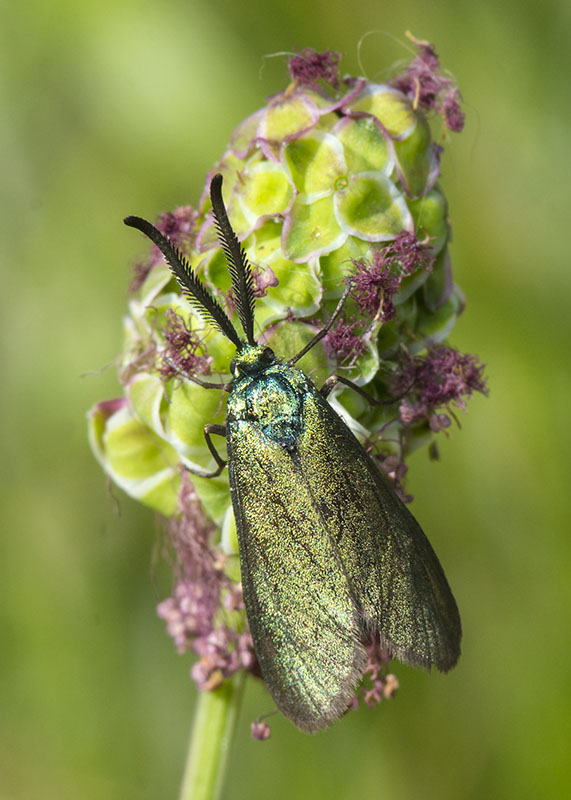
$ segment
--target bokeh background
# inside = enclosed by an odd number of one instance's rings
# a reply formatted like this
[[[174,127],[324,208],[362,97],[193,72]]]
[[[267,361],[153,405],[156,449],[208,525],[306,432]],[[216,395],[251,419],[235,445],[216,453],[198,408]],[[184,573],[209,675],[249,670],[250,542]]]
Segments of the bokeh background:
[[[0,3],[2,347],[2,444],[0,590],[0,797],[4,800],[167,800],[177,796],[196,694],[188,675],[190,656],[178,657],[154,611],[169,581],[157,561],[158,525],[152,514],[108,487],[86,444],[85,412],[92,403],[118,392],[113,368],[103,369],[118,353],[130,264],[142,246],[120,223],[126,212],[148,216],[196,201],[206,173],[223,150],[234,126],[284,84],[285,63],[263,55],[306,46],[342,51],[345,71],[358,72],[358,42],[366,75],[382,79],[385,67],[406,56],[404,30],[435,42],[443,64],[456,75],[465,99],[467,126],[462,136],[451,135],[442,177],[456,232],[452,250],[456,276],[469,301],[450,341],[461,350],[478,353],[486,364],[491,396],[473,398],[460,430],[441,443],[442,460],[431,464],[423,451],[412,460],[409,488],[416,497],[413,507],[445,565],[464,617],[464,658],[447,677],[396,667],[402,689],[392,702],[350,715],[324,734],[307,737],[276,716],[271,740],[260,744],[249,737],[249,721],[272,707],[261,685],[248,687],[231,756],[224,798],[440,798],[562,798],[571,786],[570,549],[570,345],[569,188],[571,4],[554,0],[448,0],[387,2],[326,0],[101,0],[97,3],[35,0],[13,3]]]

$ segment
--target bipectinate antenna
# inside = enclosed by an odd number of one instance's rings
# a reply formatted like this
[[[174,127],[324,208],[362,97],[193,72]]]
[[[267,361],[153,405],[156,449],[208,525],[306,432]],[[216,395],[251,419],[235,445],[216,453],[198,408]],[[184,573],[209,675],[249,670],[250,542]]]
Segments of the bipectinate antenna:
[[[215,223],[228,265],[236,300],[236,305],[240,321],[249,345],[255,345],[256,341],[254,337],[254,313],[255,301],[252,271],[244,250],[241,246],[234,231],[231,226],[222,197],[222,188],[223,176],[218,173],[212,179],[210,186],[210,193]]]
[[[244,346],[229,318],[220,305],[212,296],[193,270],[184,255],[174,246],[170,240],[148,221],[136,216],[128,216],[123,220],[126,225],[137,229],[147,236],[161,251],[183,293],[187,298],[206,318],[211,324],[219,329],[239,350]]]

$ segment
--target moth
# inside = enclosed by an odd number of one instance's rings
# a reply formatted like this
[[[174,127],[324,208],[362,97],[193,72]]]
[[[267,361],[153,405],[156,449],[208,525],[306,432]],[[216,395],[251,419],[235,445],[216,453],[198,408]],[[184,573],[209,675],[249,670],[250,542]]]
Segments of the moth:
[[[245,609],[262,675],[277,706],[300,730],[311,732],[325,728],[346,711],[367,663],[365,640],[376,635],[384,652],[407,664],[446,671],[455,665],[460,655],[461,625],[458,609],[438,558],[415,518],[404,505],[361,444],[326,399],[340,378],[332,376],[320,390],[294,364],[324,337],[340,313],[347,290],[327,325],[298,353],[285,362],[254,338],[255,300],[251,267],[228,219],[222,196],[222,175],[213,177],[210,188],[214,219],[229,268],[242,334],[235,329],[231,320],[171,241],[145,220],[130,215],[123,222],[141,231],[159,248],[186,298],[237,347],[230,365],[231,383],[222,386],[191,378],[207,388],[222,388],[228,391],[226,424],[205,426],[205,439],[218,467],[209,477],[217,476],[226,465],[212,441],[212,435],[225,435],[231,497],[236,521]]]

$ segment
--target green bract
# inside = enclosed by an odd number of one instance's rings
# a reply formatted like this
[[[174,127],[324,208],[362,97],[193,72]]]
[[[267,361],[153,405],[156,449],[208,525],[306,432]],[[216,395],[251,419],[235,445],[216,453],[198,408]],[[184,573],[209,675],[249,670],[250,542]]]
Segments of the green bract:
[[[208,176],[197,211],[184,216],[185,228],[176,225],[184,217],[170,214],[170,233],[200,276],[231,314],[230,279],[211,216],[208,189],[214,171],[224,175],[224,196],[230,220],[254,269],[257,289],[256,337],[286,360],[301,349],[330,316],[354,267],[351,259],[366,262],[404,230],[429,243],[434,257],[433,269],[419,269],[403,277],[393,298],[396,314],[388,323],[379,314],[359,324],[360,347],[340,355],[325,341],[311,350],[297,365],[318,385],[336,371],[363,386],[376,397],[386,397],[404,345],[409,353],[421,353],[428,339],[437,343],[448,335],[462,306],[462,295],[452,282],[447,246],[450,236],[445,196],[437,183],[441,147],[434,144],[426,117],[405,95],[391,86],[347,78],[338,89],[320,90],[293,84],[240,124],[231,137],[229,148]],[[90,413],[91,446],[110,477],[130,495],[166,515],[176,514],[182,466],[211,470],[215,465],[202,434],[205,424],[225,421],[226,393],[203,388],[165,368],[165,356],[173,347],[165,333],[169,311],[176,313],[192,337],[200,366],[195,376],[214,382],[228,382],[234,347],[182,297],[165,264],[155,255],[145,279],[130,300],[120,372],[125,395],[119,400],[98,404]],[[399,405],[370,407],[358,394],[343,389],[330,400],[359,438],[384,456],[395,452],[401,462],[407,450],[430,441],[429,423],[417,424],[403,439],[401,422],[392,423],[383,439],[380,433]],[[234,529],[226,472],[212,480],[191,477],[207,513],[221,528],[224,548],[235,550]],[[356,303],[350,299],[343,316],[347,323],[359,318]],[[224,440],[216,441],[223,454]]]

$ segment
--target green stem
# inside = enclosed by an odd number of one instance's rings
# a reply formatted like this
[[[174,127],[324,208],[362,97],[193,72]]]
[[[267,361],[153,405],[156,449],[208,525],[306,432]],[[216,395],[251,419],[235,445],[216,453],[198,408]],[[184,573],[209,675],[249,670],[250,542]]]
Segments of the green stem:
[[[179,800],[216,800],[220,795],[223,784],[225,768],[243,691],[245,673],[242,671],[226,681],[217,690],[200,692],[192,730],[184,776]]]

